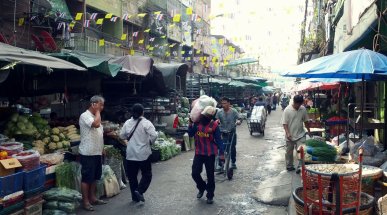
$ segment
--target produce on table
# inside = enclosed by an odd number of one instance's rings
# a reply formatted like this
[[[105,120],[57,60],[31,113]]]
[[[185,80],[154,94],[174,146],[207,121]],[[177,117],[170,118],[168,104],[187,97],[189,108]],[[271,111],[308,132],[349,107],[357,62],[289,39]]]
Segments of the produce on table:
[[[179,108],[178,111],[178,123],[180,127],[188,127],[189,121],[189,109],[187,108]]]
[[[22,150],[23,152],[23,144],[19,142],[4,142],[0,144],[0,151],[4,151],[8,153],[9,156],[11,156],[15,154],[20,153]]]
[[[24,135],[33,137],[33,136],[38,134],[39,132],[49,128],[48,123],[47,121],[40,117],[40,115],[36,113],[35,113],[30,117],[17,114],[13,114],[10,119],[10,120],[7,124],[5,131],[4,130],[5,135],[6,135],[12,138],[18,135]]]
[[[172,138],[162,138],[161,135],[159,135],[160,137],[156,140],[155,144],[152,145],[152,149],[155,150],[159,150],[160,152],[161,160],[164,161],[169,159],[177,155],[181,152],[181,146],[176,144],[176,141]]]
[[[64,163],[60,165],[55,168],[56,176],[56,186],[60,188],[76,189],[75,180],[76,177],[73,170],[73,165],[70,163],[64,162],[66,163]]]
[[[71,142],[78,141],[80,140],[80,136],[77,129],[74,125],[69,125],[71,126],[63,127],[57,127],[53,128],[50,130],[48,129],[41,133],[40,137],[41,138],[36,140],[31,144],[33,145],[35,150],[40,151],[38,152],[42,155],[46,153],[53,152],[57,150],[67,149],[71,147]]]
[[[36,169],[40,166],[40,155],[37,151],[33,150],[26,150],[28,151],[23,151],[17,154],[14,154],[12,157],[17,159],[21,164],[24,171],[30,171]]]
[[[310,139],[305,142],[306,146],[305,150],[306,154],[305,159],[308,160],[316,161],[333,162],[336,160],[337,154],[337,149],[334,147],[325,143],[324,141],[316,139]]]
[[[44,164],[50,165],[54,165],[62,163],[64,159],[64,154],[60,153],[54,153],[50,154],[46,154],[41,156],[40,158],[40,162]]]
[[[8,153],[5,151],[1,151],[0,154],[0,160],[7,159],[8,157]]]

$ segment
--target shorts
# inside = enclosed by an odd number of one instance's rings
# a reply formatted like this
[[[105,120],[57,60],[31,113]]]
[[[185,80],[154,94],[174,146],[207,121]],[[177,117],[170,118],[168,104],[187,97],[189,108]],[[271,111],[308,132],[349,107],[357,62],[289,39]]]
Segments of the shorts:
[[[90,156],[81,155],[80,159],[80,163],[82,167],[81,169],[82,181],[83,183],[87,183],[90,184],[95,182],[96,181],[101,179],[102,173],[102,155]]]

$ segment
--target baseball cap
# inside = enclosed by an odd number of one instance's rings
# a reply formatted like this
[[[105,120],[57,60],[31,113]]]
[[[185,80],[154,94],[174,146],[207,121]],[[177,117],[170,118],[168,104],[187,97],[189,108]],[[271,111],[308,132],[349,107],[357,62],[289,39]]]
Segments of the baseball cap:
[[[211,106],[207,106],[201,113],[202,115],[209,116],[214,116],[216,114],[217,110],[216,108]]]

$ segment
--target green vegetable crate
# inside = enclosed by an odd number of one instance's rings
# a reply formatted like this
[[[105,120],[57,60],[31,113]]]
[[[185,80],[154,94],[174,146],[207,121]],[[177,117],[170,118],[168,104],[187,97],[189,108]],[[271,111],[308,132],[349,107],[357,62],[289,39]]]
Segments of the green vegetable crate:
[[[24,208],[25,215],[41,215],[42,213],[42,209],[44,201],[45,200],[43,200],[39,202],[30,206]]]

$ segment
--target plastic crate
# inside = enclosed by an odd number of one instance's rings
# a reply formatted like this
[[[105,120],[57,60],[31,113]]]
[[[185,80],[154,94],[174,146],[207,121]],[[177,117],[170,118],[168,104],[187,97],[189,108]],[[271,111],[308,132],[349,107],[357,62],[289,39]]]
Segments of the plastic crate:
[[[25,215],[41,215],[42,213],[42,211],[44,200],[43,200],[39,202],[30,206],[24,208]]]
[[[0,211],[0,215],[7,215],[17,212],[21,209],[23,209],[24,205],[24,201],[20,201],[22,202],[13,205],[6,208],[4,208],[1,210]]]
[[[30,198],[39,194],[44,193],[42,192],[47,191],[44,188],[44,186],[41,186],[41,187],[31,190],[27,192],[24,192],[25,199],[26,198]]]
[[[42,187],[44,185],[46,178],[46,167],[45,165],[41,165],[40,167],[34,170],[24,172],[24,181],[23,190],[26,192]]]
[[[12,215],[24,215],[24,210],[20,210],[18,211],[17,211],[13,213],[9,214]]]
[[[0,177],[0,197],[3,197],[10,194],[23,190],[23,182],[24,172],[18,172],[8,176]]]
[[[43,200],[43,194],[41,193],[39,194],[38,194],[29,198],[28,197],[25,201],[25,206],[28,207],[37,203]]]
[[[338,124],[338,125],[329,126],[329,131],[330,135],[334,137],[335,136],[340,136],[338,135],[342,134],[346,133],[346,127],[347,126],[343,125]]]

